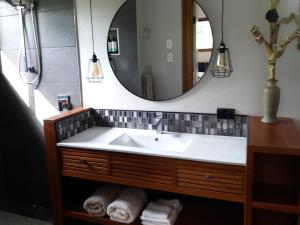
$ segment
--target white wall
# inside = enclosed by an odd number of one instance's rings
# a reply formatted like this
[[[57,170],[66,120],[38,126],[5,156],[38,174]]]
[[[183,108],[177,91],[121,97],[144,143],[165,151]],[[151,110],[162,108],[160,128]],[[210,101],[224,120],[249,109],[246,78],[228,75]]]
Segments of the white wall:
[[[217,107],[231,107],[236,108],[238,113],[252,115],[261,115],[262,90],[267,78],[267,68],[265,51],[263,47],[256,44],[249,32],[252,24],[258,24],[265,33],[269,30],[264,17],[269,0],[225,0],[225,31],[224,38],[227,45],[230,49],[234,68],[234,72],[230,78],[224,79],[213,79],[209,73],[190,91],[181,97],[169,101],[159,102],[153,102],[141,99],[133,95],[122,86],[115,77],[109,64],[106,49],[107,32],[114,14],[125,0],[93,0],[94,7],[98,12],[95,16],[99,22],[95,31],[96,51],[101,60],[106,79],[100,84],[87,83],[84,77],[88,60],[92,53],[91,32],[89,16],[89,6],[86,0],[77,0],[77,6],[81,63],[84,106],[90,106],[96,108],[129,109],[142,110],[157,110],[191,112],[215,113]],[[293,117],[300,122],[300,65],[299,61],[300,51],[296,50],[296,43],[289,46],[285,55],[280,60],[278,64],[277,76],[281,90],[281,100],[279,110],[279,116]],[[203,1],[198,0],[211,22],[215,39],[215,45],[219,45],[220,37],[221,4],[219,0]],[[286,0],[281,3],[280,14],[285,15],[298,9],[299,2],[295,0]],[[293,24],[288,26],[295,28]]]

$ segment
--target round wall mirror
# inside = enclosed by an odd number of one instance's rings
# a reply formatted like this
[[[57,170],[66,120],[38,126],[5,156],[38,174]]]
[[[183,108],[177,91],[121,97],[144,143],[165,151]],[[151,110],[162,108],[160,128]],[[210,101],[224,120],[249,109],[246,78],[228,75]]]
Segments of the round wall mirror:
[[[211,58],[213,45],[213,37],[210,23],[206,15],[197,2],[193,0],[127,0],[120,8],[116,14],[111,24],[108,35],[107,46],[110,63],[113,71],[120,82],[125,88],[137,96],[149,100],[157,101],[168,100],[179,96],[185,93],[194,87],[201,79],[207,70]]]

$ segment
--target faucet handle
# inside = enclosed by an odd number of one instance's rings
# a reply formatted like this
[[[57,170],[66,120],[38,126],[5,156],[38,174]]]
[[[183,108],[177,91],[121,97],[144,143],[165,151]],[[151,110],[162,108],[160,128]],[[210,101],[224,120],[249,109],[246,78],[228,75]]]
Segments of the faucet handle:
[[[156,112],[155,117],[155,118],[160,119],[162,119],[163,115],[163,113],[161,112]]]

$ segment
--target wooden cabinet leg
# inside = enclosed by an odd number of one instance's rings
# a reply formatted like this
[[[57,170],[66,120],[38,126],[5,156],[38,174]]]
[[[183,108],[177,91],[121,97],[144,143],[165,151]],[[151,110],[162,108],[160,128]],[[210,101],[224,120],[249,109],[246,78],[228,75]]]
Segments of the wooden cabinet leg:
[[[45,144],[47,163],[49,186],[50,200],[51,204],[53,221],[53,225],[64,225],[63,207],[61,190],[60,169],[60,158],[57,152],[56,143],[56,134],[55,127],[54,123],[45,121],[44,126]]]
[[[245,197],[244,214],[244,225],[252,225],[252,199],[253,185],[254,167],[254,154],[253,152],[248,150],[247,160],[246,177]]]

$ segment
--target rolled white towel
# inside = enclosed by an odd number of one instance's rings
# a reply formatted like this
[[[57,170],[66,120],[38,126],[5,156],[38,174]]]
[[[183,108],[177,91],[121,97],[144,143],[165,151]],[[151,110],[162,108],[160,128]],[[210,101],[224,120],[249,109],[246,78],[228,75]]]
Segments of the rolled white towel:
[[[101,217],[105,216],[107,213],[107,208],[110,203],[122,192],[122,187],[115,185],[108,184],[104,185],[93,193],[89,198],[87,198],[83,204],[83,208],[91,215]]]
[[[122,223],[132,223],[138,216],[141,211],[147,200],[146,194],[143,190],[132,188],[127,188],[119,195],[115,201],[114,201],[108,206],[107,213],[110,217],[111,220],[116,221]]]

